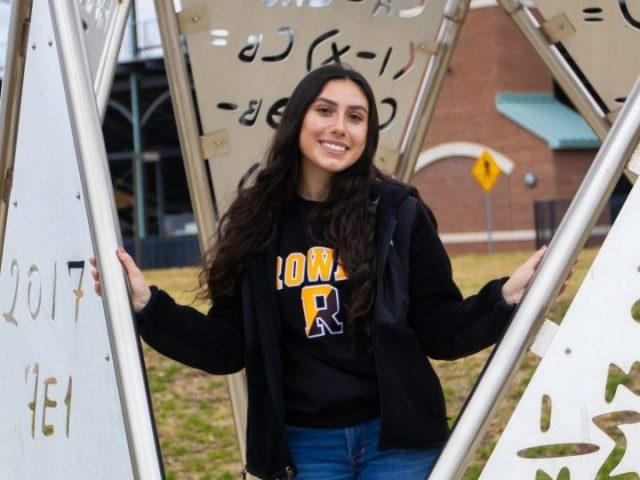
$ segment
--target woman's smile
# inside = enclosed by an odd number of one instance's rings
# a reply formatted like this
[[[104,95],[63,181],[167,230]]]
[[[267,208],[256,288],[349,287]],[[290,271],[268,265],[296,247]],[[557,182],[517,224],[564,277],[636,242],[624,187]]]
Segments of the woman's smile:
[[[358,85],[350,80],[330,80],[326,85],[307,111],[304,117],[299,138],[299,145],[302,157],[299,192],[303,197],[314,200],[322,200],[326,197],[332,176],[347,169],[357,162],[361,156],[366,144],[369,107],[367,99]]]
[[[331,153],[336,153],[338,154],[346,152],[348,149],[348,147],[342,144],[334,143],[336,142],[321,141],[320,143],[325,149]]]

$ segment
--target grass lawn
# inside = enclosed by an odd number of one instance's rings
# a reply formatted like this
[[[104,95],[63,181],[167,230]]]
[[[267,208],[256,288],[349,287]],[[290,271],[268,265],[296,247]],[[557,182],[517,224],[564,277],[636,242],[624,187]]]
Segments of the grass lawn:
[[[223,480],[240,478],[241,469],[226,385],[224,377],[214,376],[180,365],[145,347],[145,359],[163,457],[168,480]],[[505,254],[456,256],[452,258],[455,278],[465,296],[476,292],[487,280],[507,275],[529,256],[531,252]],[[433,362],[443,384],[450,418],[454,421],[489,354],[489,349],[472,356],[453,362]],[[528,355],[513,384],[511,391],[503,402],[464,478],[468,480],[477,478],[482,464],[489,454],[502,427],[527,384],[538,362],[533,355]],[[181,303],[193,303],[197,286],[197,269],[171,269],[145,272],[149,281],[167,290]],[[565,292],[557,299],[548,317],[556,321],[561,319],[595,255],[596,250],[585,250],[581,255],[573,278]],[[208,305],[194,303],[196,307],[204,311]]]

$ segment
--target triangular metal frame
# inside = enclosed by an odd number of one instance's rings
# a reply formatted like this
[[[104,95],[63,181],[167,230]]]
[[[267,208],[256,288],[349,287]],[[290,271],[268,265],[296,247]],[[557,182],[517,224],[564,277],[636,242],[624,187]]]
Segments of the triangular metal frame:
[[[214,235],[217,210],[211,189],[207,180],[209,175],[201,148],[198,120],[193,100],[174,6],[172,0],[155,0],[156,11],[164,52],[172,98],[193,208],[198,227],[201,250],[205,251]],[[437,96],[443,81],[459,31],[471,0],[455,1],[449,0],[446,5],[444,18],[438,34],[436,51],[430,59],[418,97],[425,100],[418,102],[419,107],[413,112],[404,136],[396,176],[408,180],[411,176],[436,103]],[[228,376],[228,383],[238,442],[243,462],[246,457],[246,447],[245,443],[247,390],[244,373]]]
[[[499,4],[512,19],[543,61],[552,75],[600,139],[604,142],[585,177],[551,243],[547,253],[526,295],[520,305],[505,336],[495,350],[458,419],[451,435],[429,479],[450,480],[461,478],[492,416],[510,384],[526,352],[543,323],[548,309],[557,295],[613,189],[627,166],[633,176],[637,176],[637,166],[631,162],[640,138],[640,79],[635,85],[613,126],[596,101],[555,46],[548,42],[530,10],[520,0],[498,0]]]
[[[498,345],[469,398],[429,479],[452,480],[461,477],[502,397],[506,392],[526,352],[543,323],[548,309],[556,297],[612,191],[640,140],[640,81],[638,81],[630,95],[594,161],[555,235],[531,285],[513,317],[511,325]]]
[[[105,360],[113,363],[133,476],[137,479],[163,479],[164,475],[151,412],[139,341],[135,329],[125,278],[115,252],[121,241],[100,118],[105,110],[129,5],[129,0],[118,1],[118,12],[113,17],[114,22],[107,34],[95,80],[91,77],[81,20],[79,1],[49,0],[55,37],[48,43],[58,49],[62,76],[82,185],[82,193],[78,192],[78,198],[84,198],[93,247],[101,274],[103,305],[112,357]],[[2,192],[0,203],[0,252],[4,251],[4,245],[17,139],[32,1],[17,1],[12,4],[7,61],[0,105],[0,168]]]
[[[534,17],[521,0],[498,0],[499,6],[510,16],[543,61],[552,75],[600,139],[604,142],[552,243],[535,279],[521,304],[512,325],[480,380],[430,478],[451,480],[461,475],[493,409],[520,363],[523,355],[542,322],[546,311],[558,292],[614,186],[626,166],[636,175],[640,172],[640,159],[631,157],[639,139],[640,111],[640,86],[636,85],[612,129],[610,121],[559,51],[547,41]],[[175,11],[172,0],[155,0],[172,97],[195,216],[198,224],[201,249],[206,249],[215,231],[216,210],[200,145],[198,122],[191,92]],[[470,6],[470,0],[448,0],[445,9],[445,17],[438,38],[436,52],[431,61],[420,93],[429,99],[412,116],[396,176],[407,182],[412,176],[460,30]],[[238,440],[243,460],[245,456],[246,404],[246,386],[242,373],[230,377],[229,386]]]

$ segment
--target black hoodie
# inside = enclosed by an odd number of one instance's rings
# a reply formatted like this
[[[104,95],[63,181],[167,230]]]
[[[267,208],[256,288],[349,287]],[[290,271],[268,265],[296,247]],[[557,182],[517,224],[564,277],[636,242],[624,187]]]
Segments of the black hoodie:
[[[456,359],[476,352],[496,342],[508,324],[513,308],[504,301],[500,290],[505,279],[491,281],[476,295],[464,299],[453,281],[450,262],[433,224],[428,208],[405,187],[379,181],[376,185],[376,251],[378,255],[374,315],[374,352],[379,388],[381,425],[380,448],[418,449],[442,446],[448,436],[448,427],[443,393],[438,379],[427,358]],[[247,451],[247,470],[262,479],[286,478],[295,466],[285,440],[281,345],[281,321],[274,278],[276,267],[276,241],[266,251],[247,259],[240,290],[235,296],[218,300],[206,315],[190,307],[177,305],[168,294],[154,287],[150,303],[137,315],[140,334],[147,343],[160,352],[178,361],[214,374],[230,374],[245,368],[248,388]]]

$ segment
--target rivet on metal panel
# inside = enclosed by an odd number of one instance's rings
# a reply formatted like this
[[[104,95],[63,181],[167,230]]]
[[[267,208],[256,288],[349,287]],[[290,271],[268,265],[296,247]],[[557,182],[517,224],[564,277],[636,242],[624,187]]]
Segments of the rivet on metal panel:
[[[206,6],[194,7],[196,8],[187,9],[177,13],[178,24],[180,33],[184,35],[195,33],[206,30],[209,28],[208,14]]]
[[[380,147],[377,154],[375,162],[376,166],[388,174],[393,175],[396,173],[397,167],[399,160],[399,152],[384,147]]]
[[[422,42],[418,43],[418,49],[422,52],[428,54],[435,54],[438,52],[440,45],[435,41],[431,41],[427,42]]]
[[[220,130],[201,137],[201,145],[204,158],[209,159],[231,152],[228,134],[227,130]]]
[[[551,44],[555,44],[576,33],[575,29],[565,14],[560,14],[543,23],[540,28],[547,41]]]
[[[34,42],[31,46],[31,47],[34,51],[36,49],[36,45]]]
[[[51,40],[48,41],[48,46],[52,47],[51,46],[53,45],[53,41]]]
[[[80,200],[81,196],[80,192],[76,192],[76,196],[75,194],[76,199]]]
[[[573,353],[572,352],[571,348],[567,347],[566,349],[565,347],[565,354],[569,355],[569,354]]]
[[[15,207],[19,206],[18,205],[18,202],[14,200],[13,205]]]
[[[110,355],[108,354],[106,356],[105,354],[105,359],[108,363],[110,360]]]

